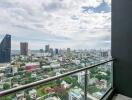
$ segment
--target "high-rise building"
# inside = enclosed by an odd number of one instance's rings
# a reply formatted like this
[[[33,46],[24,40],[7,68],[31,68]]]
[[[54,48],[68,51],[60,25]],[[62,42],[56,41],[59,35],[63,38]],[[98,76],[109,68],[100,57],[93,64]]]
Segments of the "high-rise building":
[[[51,46],[47,45],[45,47],[45,51],[47,54],[50,50],[50,47]]]
[[[70,53],[71,49],[70,51],[70,48],[67,48],[67,53]]]
[[[23,55],[27,56],[28,54],[28,43],[26,42],[21,42],[20,45],[20,49],[21,55]]]
[[[38,50],[41,52],[39,53],[44,53],[44,50],[42,49]]]
[[[67,48],[67,56],[70,57],[71,55],[71,49],[69,48]]]
[[[53,48],[50,48],[50,53],[52,57],[54,54]]]
[[[11,35],[6,35],[0,44],[0,63],[6,63],[10,62],[11,56]]]
[[[58,55],[59,53],[59,51],[56,47],[55,52],[55,54]]]

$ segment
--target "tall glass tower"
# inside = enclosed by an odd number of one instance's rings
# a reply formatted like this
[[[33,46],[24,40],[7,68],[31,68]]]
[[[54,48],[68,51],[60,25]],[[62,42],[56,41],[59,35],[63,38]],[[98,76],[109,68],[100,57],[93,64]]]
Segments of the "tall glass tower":
[[[11,56],[11,35],[9,35],[7,34],[4,38],[0,44],[0,63],[6,63],[10,62]]]

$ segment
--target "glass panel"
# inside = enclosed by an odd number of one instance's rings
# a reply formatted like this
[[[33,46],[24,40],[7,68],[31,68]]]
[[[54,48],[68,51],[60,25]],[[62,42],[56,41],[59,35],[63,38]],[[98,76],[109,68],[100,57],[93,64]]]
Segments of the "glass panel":
[[[67,76],[63,78],[40,85],[37,86],[32,88],[27,89],[21,92],[14,93],[8,96],[1,97],[0,100],[84,100],[85,94],[85,88],[87,91],[87,99],[90,100],[97,100],[101,98],[110,87],[112,87],[112,63],[107,63],[93,68],[89,70],[87,70],[87,78],[86,76],[87,81],[86,88],[85,87],[85,71],[81,72],[68,76]],[[10,86],[8,85],[10,84],[6,83],[3,86],[6,88]],[[14,82],[20,80],[18,79],[12,79]],[[61,75],[62,73],[57,72],[59,73],[55,75]],[[33,82],[35,80],[34,78]],[[22,80],[19,81],[22,82]],[[29,81],[28,79],[27,81]]]
[[[104,95],[107,90],[108,92],[108,89],[112,87],[112,63],[110,62],[111,63],[107,63],[91,69],[88,71],[89,75],[88,86],[87,91],[88,89],[88,95],[89,97],[87,98],[91,98],[91,96],[95,98],[99,99]],[[94,100],[96,99],[91,99]]]
[[[84,82],[85,76],[84,78],[85,73],[84,72],[80,72],[69,76],[63,77],[65,78],[58,79],[54,81],[49,82],[45,84],[39,85],[33,88],[27,89],[23,91],[12,94],[8,96],[3,96],[5,97],[0,98],[0,100],[84,100],[84,88],[85,80]]]

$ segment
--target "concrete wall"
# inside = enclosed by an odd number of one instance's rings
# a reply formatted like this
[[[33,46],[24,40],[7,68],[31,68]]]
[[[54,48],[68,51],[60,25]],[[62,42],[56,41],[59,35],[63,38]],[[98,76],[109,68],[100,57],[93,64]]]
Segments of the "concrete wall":
[[[112,56],[115,58],[117,58],[117,62],[114,63],[114,87],[115,87],[117,92],[124,94],[124,95],[132,97],[132,0],[113,0],[112,7]]]

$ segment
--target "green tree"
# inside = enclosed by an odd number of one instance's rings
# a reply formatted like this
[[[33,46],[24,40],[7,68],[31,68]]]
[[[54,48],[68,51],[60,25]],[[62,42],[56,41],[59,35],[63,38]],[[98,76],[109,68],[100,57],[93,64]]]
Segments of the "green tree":
[[[26,95],[26,99],[28,100],[32,100],[31,99],[29,95]]]
[[[31,72],[26,72],[25,75],[27,77],[31,77]]]
[[[18,68],[18,71],[23,71],[24,69],[25,68],[22,67]]]
[[[12,100],[12,97],[10,96],[3,96],[5,97],[1,97],[0,100]]]
[[[11,65],[15,65],[14,61],[12,64],[11,62]]]
[[[5,89],[5,90],[10,88],[10,84],[8,83],[4,83],[3,85],[3,89]]]
[[[99,91],[100,90],[96,88],[98,87],[92,85],[90,86],[88,86],[87,89],[90,94],[94,93]]]
[[[20,66],[25,66],[25,63],[21,63],[23,64],[20,64]]]
[[[72,84],[72,86],[80,86],[76,78],[70,77],[66,77],[62,79],[68,83],[68,84]]]
[[[44,66],[43,65],[43,61],[38,62],[40,63],[40,67]]]

